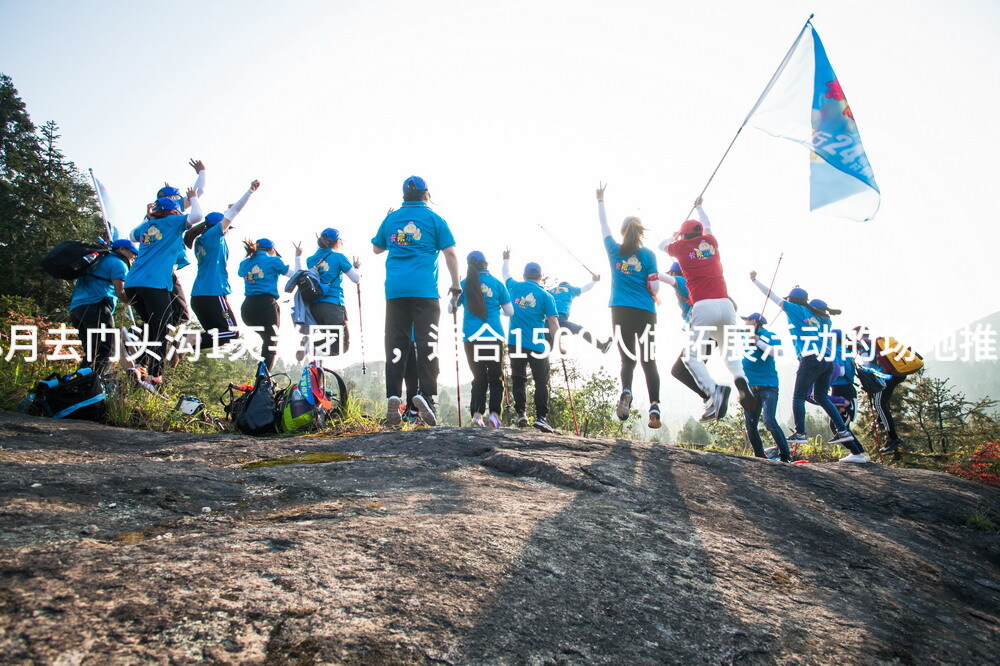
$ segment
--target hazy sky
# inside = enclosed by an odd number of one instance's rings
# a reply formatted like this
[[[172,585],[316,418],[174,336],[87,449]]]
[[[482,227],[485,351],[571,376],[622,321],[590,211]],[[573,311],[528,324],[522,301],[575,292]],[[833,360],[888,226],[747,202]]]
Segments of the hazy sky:
[[[536,228],[543,223],[606,280],[575,303],[574,318],[604,335],[609,326],[606,260],[600,237],[593,189],[607,180],[607,209],[613,222],[635,213],[654,231],[650,246],[677,227],[810,12],[854,113],[883,198],[874,222],[858,223],[808,213],[808,152],[747,127],[705,196],[730,285],[741,313],[759,310],[764,300],[745,276],[753,268],[768,280],[782,251],[777,291],[799,284],[844,312],[838,321],[845,328],[861,322],[915,336],[932,326],[946,332],[999,309],[995,147],[1000,144],[998,68],[1000,4],[992,0],[944,2],[653,1],[399,2],[176,2],[168,4],[0,0],[0,70],[12,77],[36,125],[52,118],[61,126],[63,151],[83,169],[94,168],[131,224],[138,222],[162,181],[190,185],[189,157],[202,158],[209,168],[208,210],[223,210],[257,177],[263,184],[231,231],[232,274],[241,256],[236,239],[267,236],[290,258],[293,242],[333,225],[343,232],[346,253],[363,257],[367,358],[381,357],[383,257],[372,256],[369,242],[388,207],[399,205],[401,181],[413,173],[428,180],[436,210],[450,222],[461,254],[481,248],[499,275],[501,247],[512,245],[515,265],[538,260],[547,274],[583,284],[587,274]],[[663,343],[670,352],[681,343],[676,305],[667,297],[659,310]],[[667,404],[686,390],[669,379],[664,384]],[[586,365],[603,361],[595,350],[579,350]],[[351,287],[349,312],[356,325],[356,299]],[[242,301],[242,286],[235,282],[234,307]],[[445,348],[444,368],[454,360]]]

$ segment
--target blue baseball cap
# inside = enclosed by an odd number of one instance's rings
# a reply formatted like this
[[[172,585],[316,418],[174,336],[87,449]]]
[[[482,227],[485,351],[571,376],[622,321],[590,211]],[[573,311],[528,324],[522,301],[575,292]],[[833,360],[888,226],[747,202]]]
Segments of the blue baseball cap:
[[[157,198],[163,197],[167,197],[182,196],[182,194],[178,188],[169,186],[165,186],[157,192]]]
[[[128,249],[134,253],[138,254],[138,248],[133,242],[128,239],[117,239],[112,242],[110,247],[113,249],[124,248]]]
[[[485,263],[486,261],[485,255],[480,251],[473,251],[468,254],[467,259],[467,263]]]
[[[213,212],[206,215],[204,219],[207,226],[210,227],[221,222],[224,218],[224,214],[217,212]]]
[[[265,238],[261,238],[256,241],[256,245],[257,249],[274,249],[274,243],[269,239]]]
[[[791,290],[785,300],[797,299],[802,300],[808,300],[808,293],[806,290],[799,287],[796,287]]]
[[[328,241],[331,242],[336,242],[340,240],[340,235],[338,230],[334,228],[327,228],[322,231],[320,235]]]
[[[535,262],[530,262],[525,265],[524,271],[523,273],[524,277],[533,278],[540,278],[542,274],[541,268],[539,264]]]
[[[814,299],[808,302],[809,307],[819,310],[829,310],[828,304],[824,301],[820,299]]]
[[[158,197],[156,201],[156,207],[161,210],[169,211],[176,210],[180,211],[180,203],[176,200],[169,197]]]
[[[752,314],[742,317],[745,321],[751,321],[759,323],[762,326],[768,323],[765,317],[764,317],[759,313],[752,313]]]
[[[678,262],[674,261],[670,267],[668,272],[673,273],[682,273],[682,270]]]
[[[404,181],[403,186],[403,190],[404,194],[409,191],[421,191],[426,192],[428,189],[426,183],[422,178],[415,176],[411,176]]]

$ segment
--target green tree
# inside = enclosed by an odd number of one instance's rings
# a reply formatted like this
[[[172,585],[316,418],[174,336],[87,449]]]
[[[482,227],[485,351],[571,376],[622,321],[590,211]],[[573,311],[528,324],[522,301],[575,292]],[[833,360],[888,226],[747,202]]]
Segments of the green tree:
[[[953,452],[958,447],[979,444],[996,435],[998,426],[996,418],[990,412],[998,403],[988,397],[972,400],[966,399],[965,394],[951,387],[949,379],[940,379],[921,375],[913,386],[906,401],[904,417],[910,420],[918,439],[931,452],[946,454]]]
[[[712,443],[710,433],[699,423],[690,417],[682,428],[677,438],[680,443],[701,446],[707,446]]]

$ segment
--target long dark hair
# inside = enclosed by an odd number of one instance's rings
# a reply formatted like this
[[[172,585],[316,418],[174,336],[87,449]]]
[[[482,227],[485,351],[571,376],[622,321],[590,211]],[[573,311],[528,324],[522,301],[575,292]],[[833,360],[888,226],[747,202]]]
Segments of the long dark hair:
[[[249,258],[253,256],[257,250],[257,245],[255,241],[247,239],[243,241],[244,248],[246,252],[247,258]]]
[[[646,229],[645,228],[638,217],[630,216],[625,219],[622,226],[622,230],[623,240],[620,247],[620,256],[625,257],[633,254],[642,246]]]
[[[480,271],[487,269],[487,261],[480,262],[474,259],[469,259],[468,266],[464,289],[465,299],[465,305],[468,311],[481,320],[485,321],[487,316],[485,300],[481,288]]]

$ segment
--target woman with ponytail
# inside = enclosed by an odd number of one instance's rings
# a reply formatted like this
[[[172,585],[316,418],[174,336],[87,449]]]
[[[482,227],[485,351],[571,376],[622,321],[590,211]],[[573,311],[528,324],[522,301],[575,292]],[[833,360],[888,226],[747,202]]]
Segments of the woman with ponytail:
[[[810,301],[807,291],[797,286],[783,299],[777,296],[765,285],[756,279],[757,271],[752,271],[749,278],[769,299],[777,304],[786,314],[794,347],[799,361],[793,396],[793,416],[795,424],[795,433],[786,441],[790,444],[805,443],[805,401],[811,390],[815,401],[827,414],[836,430],[830,444],[840,443],[851,452],[841,462],[865,463],[871,461],[862,446],[847,427],[841,415],[830,399],[829,394],[834,367],[834,337],[831,331],[831,315],[840,314],[840,310],[832,309],[823,301],[816,299]]]
[[[470,408],[473,424],[480,427],[486,426],[487,390],[489,394],[489,414],[487,420],[489,426],[499,428],[502,424],[500,416],[503,398],[502,362],[503,344],[505,337],[500,317],[501,312],[508,317],[513,314],[513,308],[508,290],[500,280],[490,274],[484,254],[479,251],[472,251],[467,258],[467,275],[461,284],[462,292],[455,304],[449,304],[449,313],[454,312],[457,307],[464,306],[463,321],[463,337],[466,356],[473,375]]]
[[[244,279],[245,289],[245,299],[241,308],[241,316],[245,325],[260,328],[258,332],[262,339],[262,357],[269,371],[274,366],[277,350],[278,331],[280,320],[277,280],[280,275],[290,276],[300,269],[302,251],[300,243],[295,244],[295,266],[291,269],[285,264],[276,250],[272,241],[264,237],[256,241],[244,240],[247,258],[242,261],[238,270],[238,276]]]
[[[596,191],[600,224],[612,274],[610,303],[612,314],[613,337],[618,343],[621,362],[622,391],[616,411],[617,417],[623,421],[628,419],[632,402],[632,383],[636,362],[640,362],[645,376],[650,407],[648,426],[655,429],[661,426],[659,403],[660,378],[656,366],[654,344],[656,320],[656,295],[660,286],[655,253],[642,245],[645,229],[638,217],[626,217],[620,230],[623,238],[621,245],[614,240],[608,223],[604,205],[604,193],[606,185],[601,185]]]
[[[309,307],[313,317],[319,326],[341,327],[338,335],[331,336],[325,345],[326,355],[333,356],[347,351],[349,347],[349,336],[345,298],[342,280],[345,275],[355,284],[359,283],[361,277],[357,271],[361,266],[359,258],[354,258],[353,262],[340,252],[343,246],[343,241],[338,230],[334,228],[326,228],[317,238],[317,251],[305,261],[307,268],[316,272],[323,287],[323,295],[313,300]]]

